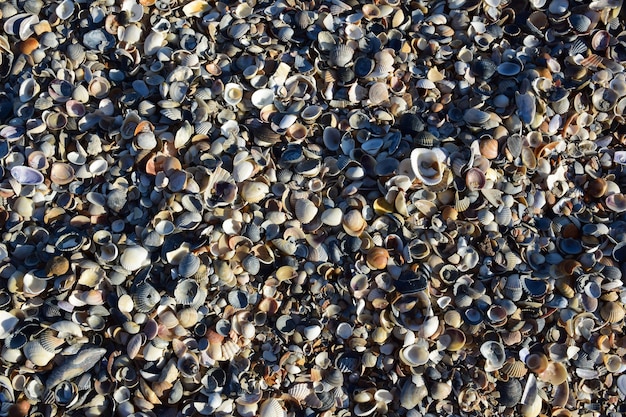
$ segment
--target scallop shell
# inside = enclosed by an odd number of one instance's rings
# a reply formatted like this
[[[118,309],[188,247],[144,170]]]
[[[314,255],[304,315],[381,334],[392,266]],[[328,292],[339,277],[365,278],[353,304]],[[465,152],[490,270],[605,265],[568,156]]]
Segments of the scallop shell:
[[[331,63],[338,67],[345,67],[351,63],[354,55],[354,49],[349,46],[345,44],[339,44],[335,46],[331,52],[330,57]]]
[[[527,373],[527,369],[524,363],[513,358],[509,358],[503,365],[500,371],[505,374],[511,378],[523,378]]]
[[[600,314],[602,318],[606,321],[610,323],[619,323],[624,319],[625,315],[624,307],[620,302],[616,301],[608,301],[603,304],[600,310]]]
[[[259,417],[285,417],[286,414],[285,411],[278,400],[275,398],[269,398],[262,402],[259,409]]]
[[[152,285],[148,284],[141,284],[133,291],[132,296],[133,301],[137,312],[144,313],[150,312],[160,301],[161,297],[159,293]]]

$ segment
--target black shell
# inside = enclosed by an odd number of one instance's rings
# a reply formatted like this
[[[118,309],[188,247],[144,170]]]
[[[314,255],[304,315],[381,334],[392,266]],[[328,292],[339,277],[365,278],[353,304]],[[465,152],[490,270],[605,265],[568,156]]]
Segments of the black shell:
[[[424,130],[425,126],[424,122],[421,117],[415,114],[411,113],[406,113],[401,116],[399,121],[399,125],[400,131],[404,134],[414,134]]]
[[[480,78],[484,80],[488,80],[496,73],[497,69],[497,65],[492,61],[488,59],[479,59],[472,62],[471,67],[471,71],[473,76]]]
[[[397,291],[403,294],[407,294],[416,293],[424,290],[427,288],[428,280],[430,276],[430,268],[425,264],[420,266],[417,272],[410,270],[403,271],[395,282],[395,286]]]
[[[498,381],[496,388],[500,394],[500,396],[498,400],[500,404],[506,407],[513,407],[517,405],[520,401],[522,397],[523,391],[522,386],[519,379],[512,378],[507,381]]]

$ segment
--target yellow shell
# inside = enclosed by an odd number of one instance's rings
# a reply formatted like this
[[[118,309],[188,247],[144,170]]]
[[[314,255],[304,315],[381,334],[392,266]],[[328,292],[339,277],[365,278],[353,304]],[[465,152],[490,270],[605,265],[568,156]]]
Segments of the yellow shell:
[[[610,302],[605,302],[600,311],[600,314],[603,319],[610,323],[618,323],[624,319],[625,315],[624,307],[619,302],[615,301],[608,301]]]
[[[539,373],[538,377],[542,380],[550,383],[553,385],[557,385],[561,384],[567,380],[568,372],[564,365],[558,362],[550,362],[547,366],[543,372]]]
[[[524,363],[513,358],[509,358],[501,368],[501,372],[512,378],[521,378],[525,376],[527,372],[527,368]]]
[[[389,254],[387,250],[383,248],[379,247],[374,247],[368,252],[367,257],[367,262],[368,266],[372,269],[382,269],[386,268],[389,258]]]

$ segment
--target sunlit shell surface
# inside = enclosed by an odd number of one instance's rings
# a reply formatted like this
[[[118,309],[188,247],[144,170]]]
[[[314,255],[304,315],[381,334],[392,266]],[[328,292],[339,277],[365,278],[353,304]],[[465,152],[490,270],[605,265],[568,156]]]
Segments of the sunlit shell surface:
[[[626,27],[622,0],[260,1],[218,2],[206,0],[16,0],[0,2],[0,416],[31,416],[222,416],[245,417],[327,416],[611,416],[626,412],[626,291],[623,283],[626,261]]]

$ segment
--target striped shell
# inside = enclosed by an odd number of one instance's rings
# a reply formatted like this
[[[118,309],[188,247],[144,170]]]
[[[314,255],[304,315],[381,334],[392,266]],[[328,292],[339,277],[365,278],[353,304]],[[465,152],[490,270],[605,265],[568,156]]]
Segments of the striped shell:
[[[500,372],[503,373],[512,378],[520,378],[524,377],[527,373],[527,369],[524,363],[520,361],[513,358],[509,358],[501,368]]]
[[[335,66],[340,67],[345,67],[351,62],[355,52],[352,48],[345,44],[338,44],[332,51],[330,57],[331,61]]]
[[[617,323],[623,320],[625,316],[625,312],[623,307],[620,302],[616,301],[608,301],[601,307],[600,314],[603,319],[610,323]]]
[[[262,403],[261,404],[259,412],[259,417],[285,417],[285,412],[280,403],[277,399],[273,398],[269,398]]]

